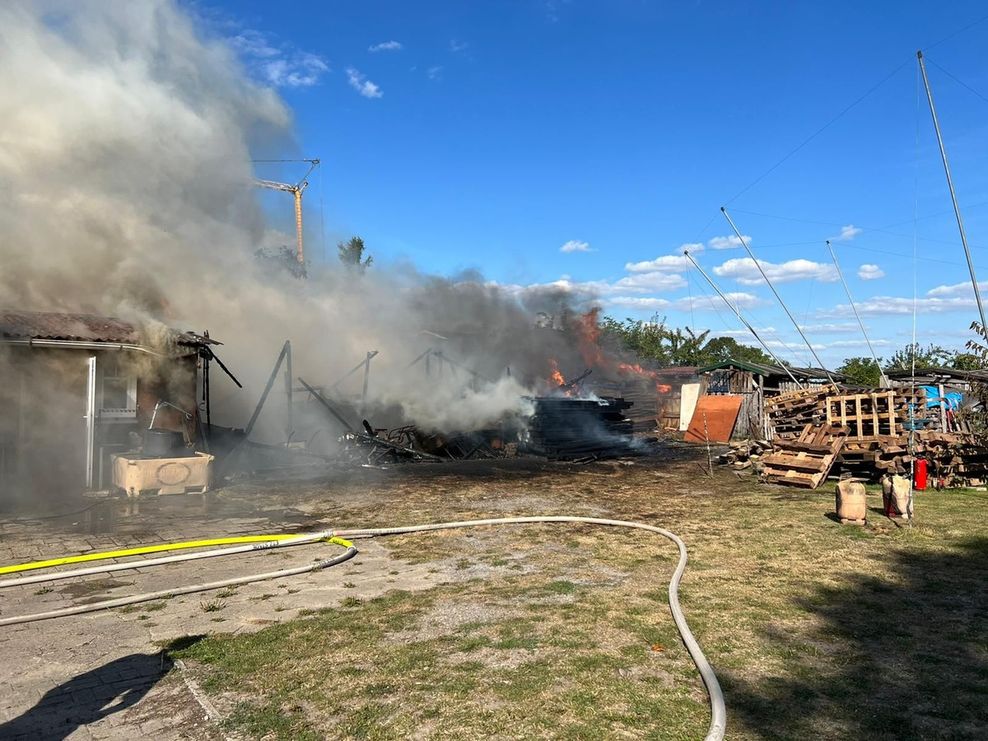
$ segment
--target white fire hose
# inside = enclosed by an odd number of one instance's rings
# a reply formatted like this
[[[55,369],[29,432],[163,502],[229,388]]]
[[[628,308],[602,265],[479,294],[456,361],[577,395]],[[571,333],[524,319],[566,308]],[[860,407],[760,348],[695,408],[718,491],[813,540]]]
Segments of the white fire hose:
[[[42,575],[0,581],[0,588],[39,582],[192,560],[325,541],[329,541],[346,549],[343,553],[331,558],[303,566],[119,598],[32,614],[0,619],[0,627],[80,614],[192,593],[218,589],[324,569],[352,558],[358,550],[344,538],[364,538],[483,526],[548,523],[577,523],[639,529],[661,535],[678,545],[679,561],[669,583],[669,604],[676,627],[707,689],[711,710],[711,719],[705,741],[719,741],[724,738],[726,727],[726,707],[722,690],[714,672],[688,625],[679,602],[679,587],[687,562],[687,549],[682,539],[668,530],[638,522],[578,516],[525,516],[448,522],[394,527],[333,530],[253,544],[140,561],[110,564]]]

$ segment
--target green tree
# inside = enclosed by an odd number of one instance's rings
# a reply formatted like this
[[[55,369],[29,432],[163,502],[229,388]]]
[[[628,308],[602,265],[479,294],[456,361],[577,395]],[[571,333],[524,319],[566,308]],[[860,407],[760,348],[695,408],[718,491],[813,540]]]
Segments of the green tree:
[[[773,359],[759,348],[741,343],[731,337],[717,337],[710,340],[703,349],[704,358],[701,364],[712,364],[732,359],[739,361],[751,362],[772,365],[776,364]]]
[[[373,259],[370,255],[364,258],[365,245],[363,239],[358,236],[353,236],[347,242],[338,242],[338,256],[343,265],[358,272],[363,273],[372,263]]]
[[[705,330],[697,334],[688,326],[683,333],[679,328],[667,333],[672,363],[679,366],[694,366],[702,364],[706,355],[707,338],[711,330]]]
[[[663,321],[655,320],[648,322],[627,318],[623,322],[609,317],[604,317],[600,322],[602,340],[613,342],[623,349],[631,352],[641,359],[654,361],[661,365],[669,365],[671,360],[666,342],[668,334]]]
[[[306,265],[299,262],[296,256],[295,250],[286,246],[275,248],[260,248],[255,251],[254,256],[259,263],[275,271],[284,271],[296,278],[302,279],[307,277]]]
[[[915,353],[915,368],[920,369],[949,366],[954,357],[955,353],[938,345],[930,344],[925,348],[921,347],[918,343],[914,344],[910,343],[893,354],[885,364],[885,371],[910,371],[913,367],[913,357]]]
[[[871,357],[851,357],[844,360],[842,365],[836,369],[838,373],[844,375],[851,384],[868,387],[878,387],[881,383],[881,374],[878,366]]]
[[[710,332],[706,330],[698,333],[689,328],[669,328],[657,316],[648,322],[627,318],[623,322],[606,316],[600,321],[601,337],[642,358],[664,366],[673,365],[702,366],[730,359],[767,364],[773,364],[772,358],[757,348],[737,342],[734,338],[724,337],[708,339]]]

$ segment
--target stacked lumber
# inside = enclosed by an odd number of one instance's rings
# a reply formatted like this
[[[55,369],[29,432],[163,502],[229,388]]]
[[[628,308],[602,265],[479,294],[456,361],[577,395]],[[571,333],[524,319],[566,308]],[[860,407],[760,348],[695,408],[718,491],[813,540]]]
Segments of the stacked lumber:
[[[846,426],[832,425],[806,424],[795,439],[785,439],[779,438],[773,441],[774,451],[762,459],[762,476],[766,481],[814,489],[818,487],[827,477],[847,439],[848,431]]]
[[[575,460],[585,458],[597,459],[627,455],[633,452],[633,423],[624,413],[632,404],[622,398],[604,397],[590,400],[565,397],[540,397],[533,399],[535,413],[530,420],[526,450],[553,459]]]
[[[757,463],[765,454],[773,450],[773,444],[767,440],[748,440],[744,441],[731,441],[729,450],[719,455],[717,459],[720,464],[730,465],[736,470],[746,469]]]
[[[917,456],[925,458],[929,461],[929,472],[934,481],[944,486],[981,486],[988,483],[988,449],[982,439],[970,433],[944,432],[933,430],[926,430],[917,434],[918,442],[916,446]]]

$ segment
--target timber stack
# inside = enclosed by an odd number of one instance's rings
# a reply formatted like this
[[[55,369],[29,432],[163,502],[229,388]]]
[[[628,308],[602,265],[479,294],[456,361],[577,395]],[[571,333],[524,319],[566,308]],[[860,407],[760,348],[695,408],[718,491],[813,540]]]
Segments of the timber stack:
[[[633,404],[620,397],[602,397],[598,399],[578,399],[567,397],[541,397],[533,399],[535,413],[530,420],[527,444],[523,447],[526,451],[552,459],[573,460],[606,458],[627,455],[633,451],[633,421],[626,416],[626,412]]]

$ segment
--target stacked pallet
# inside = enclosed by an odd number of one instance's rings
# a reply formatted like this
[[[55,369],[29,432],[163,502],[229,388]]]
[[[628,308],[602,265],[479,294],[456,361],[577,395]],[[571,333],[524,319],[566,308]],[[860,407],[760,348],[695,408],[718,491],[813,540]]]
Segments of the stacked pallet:
[[[632,452],[633,422],[624,413],[633,405],[623,398],[603,397],[589,400],[564,397],[540,397],[534,399],[535,413],[530,420],[525,450],[554,459],[576,460],[586,458],[600,458],[626,455]]]
[[[785,439],[779,438],[773,441],[774,451],[762,458],[762,476],[766,481],[814,489],[818,487],[827,477],[847,439],[848,430],[846,426],[819,424],[806,424],[795,439]]]
[[[807,424],[814,425],[826,422],[826,398],[835,392],[835,388],[831,386],[824,386],[795,390],[764,399],[764,407],[772,426],[775,438],[789,439],[799,437]]]

